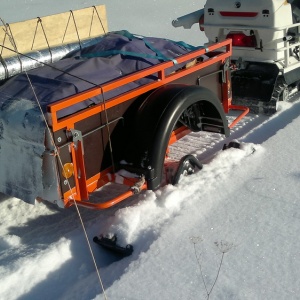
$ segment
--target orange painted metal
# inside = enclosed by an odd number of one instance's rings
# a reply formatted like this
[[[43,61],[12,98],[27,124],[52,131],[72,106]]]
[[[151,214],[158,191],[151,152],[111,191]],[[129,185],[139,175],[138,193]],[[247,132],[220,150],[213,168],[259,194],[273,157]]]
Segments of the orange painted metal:
[[[109,182],[112,182],[114,178],[112,174],[111,175],[112,170],[113,169],[109,168],[88,179],[86,179],[86,189],[88,194],[103,186]],[[85,201],[80,197],[80,192],[79,188],[80,186],[78,182],[76,182],[76,174],[74,174],[75,176],[75,180],[76,184],[75,187],[69,190],[63,195],[64,201],[65,206],[68,207],[69,205],[69,199],[81,200]],[[77,168],[76,163],[77,161],[73,159],[73,162],[75,165],[74,169],[76,170]],[[86,201],[87,201],[89,197],[87,197]]]
[[[169,145],[171,145],[186,135],[192,132],[191,131],[191,130],[184,126],[181,127],[172,132],[169,142]]]
[[[112,199],[102,203],[94,203],[81,201],[70,199],[69,202],[69,206],[70,206],[76,203],[79,207],[80,206],[87,208],[97,210],[101,210],[109,208],[113,206],[134,195],[134,192],[131,190],[129,190]],[[147,185],[145,183],[141,188],[141,190],[145,190],[147,189]]]
[[[93,192],[98,189],[104,186],[108,183],[113,183],[111,182],[117,183],[116,178],[122,176],[112,173],[112,167],[105,170],[86,180],[86,187],[88,194]],[[75,200],[77,204],[82,202],[82,206],[88,207],[92,208],[94,204],[88,202],[89,197],[87,197],[85,201],[81,196],[82,192],[80,189],[77,189],[78,185],[76,183],[76,186],[64,194],[64,203],[65,207],[69,207],[74,204]],[[134,195],[130,190],[113,199],[105,202],[100,205],[95,205],[99,208],[93,208],[96,209],[102,209],[107,208],[121,201],[120,199],[124,200],[129,196]],[[121,177],[122,184],[131,187],[141,179],[135,178]],[[142,186],[141,190],[147,189],[146,183]],[[119,199],[116,203],[116,199]]]
[[[185,126],[181,126],[181,127],[173,131],[169,140],[168,146],[169,146],[173,144],[186,135],[190,133],[192,131]],[[166,157],[168,157],[169,149],[169,147],[167,147],[166,153]]]
[[[86,175],[84,160],[83,147],[82,141],[77,141],[76,146],[74,144],[73,151],[75,152],[76,160],[77,163],[75,168],[74,173],[76,180],[76,186],[78,187],[79,191],[80,200],[84,200],[82,201],[88,200],[89,197],[87,188]]]
[[[239,110],[243,112],[229,125],[229,127],[230,129],[234,127],[240,120],[246,116],[249,112],[250,111],[248,107],[242,106],[230,105],[230,109],[235,110]]]
[[[222,84],[222,103],[225,114],[229,112],[232,99],[231,83],[230,79],[230,75],[229,70],[226,70],[223,75],[225,77]]]

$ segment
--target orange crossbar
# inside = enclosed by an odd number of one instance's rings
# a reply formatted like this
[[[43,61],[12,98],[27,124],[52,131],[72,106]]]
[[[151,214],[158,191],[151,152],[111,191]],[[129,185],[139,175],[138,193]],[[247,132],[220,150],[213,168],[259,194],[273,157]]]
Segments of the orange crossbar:
[[[169,145],[171,145],[186,135],[192,132],[191,131],[191,130],[184,126],[181,127],[172,132],[169,142]]]
[[[102,203],[93,203],[89,202],[81,201],[70,199],[69,202],[69,206],[75,204],[75,201],[77,205],[80,206],[87,208],[96,210],[100,210],[109,208],[134,195],[134,192],[131,190],[129,190],[112,199]],[[145,190],[147,189],[147,185],[145,183],[141,188],[141,190]]]
[[[240,120],[246,116],[249,112],[250,111],[248,107],[242,106],[230,105],[229,108],[233,110],[239,110],[243,112],[229,125],[229,127],[230,129],[234,127]]]
[[[91,193],[100,188],[111,182],[116,182],[116,175],[112,172],[112,168],[107,168],[107,169],[86,180],[86,190]],[[74,204],[74,200],[79,205],[80,202],[82,206],[88,207],[89,206],[92,208],[94,204],[89,202],[88,196],[85,201],[81,196],[81,192],[80,187],[78,190],[78,183],[76,186],[64,193],[63,198],[64,196],[64,203],[65,207],[69,207]],[[127,198],[134,194],[130,190],[118,196],[111,200],[105,202],[100,205],[96,204],[100,207],[93,209],[102,209],[107,208]],[[131,187],[141,179],[137,178],[129,178],[123,177],[121,185],[122,184],[126,186]],[[141,190],[147,189],[146,183],[142,186]]]

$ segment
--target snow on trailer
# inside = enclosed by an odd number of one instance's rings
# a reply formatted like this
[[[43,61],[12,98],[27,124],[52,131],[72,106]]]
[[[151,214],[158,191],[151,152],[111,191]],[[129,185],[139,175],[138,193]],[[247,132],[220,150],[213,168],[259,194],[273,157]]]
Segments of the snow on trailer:
[[[191,131],[209,131],[229,135],[229,128],[233,126],[248,112],[248,108],[231,105],[231,94],[229,62],[232,51],[230,39],[209,46],[196,48],[185,44],[164,39],[137,36],[126,31],[105,34],[74,49],[58,61],[50,64],[43,62],[43,66],[20,73],[7,80],[3,80],[0,90],[0,136],[1,150],[0,191],[33,204],[36,199],[45,200],[66,207],[75,204],[94,209],[104,209],[112,206],[145,189],[157,189],[163,182],[162,174],[168,146]],[[127,186],[126,190],[108,200],[101,199],[101,188],[112,181]],[[241,115],[229,126],[225,114],[231,109],[242,110]],[[193,159],[188,157],[181,163],[197,167]],[[15,47],[19,59],[31,57],[22,53]],[[12,39],[8,26],[4,26],[8,37]],[[10,49],[3,45],[4,50]]]

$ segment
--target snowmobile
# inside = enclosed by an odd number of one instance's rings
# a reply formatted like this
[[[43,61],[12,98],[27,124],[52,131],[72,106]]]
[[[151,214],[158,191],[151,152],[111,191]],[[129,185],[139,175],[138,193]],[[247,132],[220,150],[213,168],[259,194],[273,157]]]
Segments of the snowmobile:
[[[232,100],[233,104],[248,106],[253,113],[274,114],[278,108],[278,102],[287,100],[291,92],[299,89],[300,75],[299,38],[300,0],[268,0],[264,1],[256,0],[242,0],[238,1],[232,0],[207,0],[204,8],[179,18],[172,22],[173,26],[178,27],[190,28],[194,23],[199,23],[200,30],[204,32],[208,40],[207,45],[227,39],[232,39],[233,52],[232,57],[232,85],[233,95]]]

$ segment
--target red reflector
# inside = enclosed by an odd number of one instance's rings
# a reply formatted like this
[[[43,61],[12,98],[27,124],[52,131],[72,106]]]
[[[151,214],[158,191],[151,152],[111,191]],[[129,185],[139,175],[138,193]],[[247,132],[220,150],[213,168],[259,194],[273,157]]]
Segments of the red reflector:
[[[259,14],[256,12],[234,12],[222,11],[219,13],[223,16],[228,17],[255,17]]]
[[[226,37],[232,39],[232,46],[241,47],[253,47],[253,48],[257,47],[257,43],[256,39],[254,35],[248,36],[243,33],[229,33]]]

